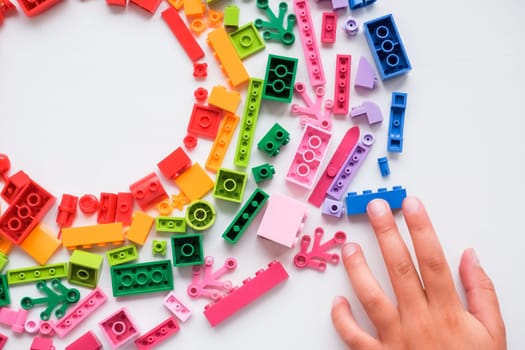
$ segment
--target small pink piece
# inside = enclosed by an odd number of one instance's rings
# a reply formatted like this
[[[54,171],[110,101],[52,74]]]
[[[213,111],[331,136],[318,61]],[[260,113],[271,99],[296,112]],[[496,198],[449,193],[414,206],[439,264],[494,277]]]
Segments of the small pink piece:
[[[30,349],[31,350],[55,350],[52,339],[48,338],[34,337]]]
[[[315,228],[314,241],[310,252],[307,252],[309,246],[312,238],[308,235],[304,235],[301,240],[301,246],[300,251],[294,258],[294,263],[297,268],[305,268],[307,267],[315,269],[322,272],[326,270],[326,262],[336,265],[340,261],[340,256],[335,253],[331,254],[326,251],[338,245],[344,244],[346,240],[346,234],[342,231],[338,231],[334,234],[333,238],[322,244],[321,245],[321,240],[324,234],[324,230],[320,227]]]
[[[359,61],[354,86],[369,89],[374,89],[378,79],[376,74],[374,70],[366,58],[362,56]]]
[[[233,271],[237,267],[237,262],[235,258],[227,258],[223,266],[216,271],[212,273],[212,266],[214,261],[213,257],[209,256],[205,258],[204,270],[202,266],[192,266],[193,278],[191,283],[187,289],[187,294],[193,298],[202,297],[212,298],[212,300],[216,300],[222,296],[222,291],[226,292],[232,289],[233,286],[231,281],[220,281],[219,278],[229,271]]]
[[[349,107],[350,93],[351,58],[351,55],[338,54],[336,57],[336,70],[335,74],[334,101],[333,113],[339,115],[344,115],[348,114]]]
[[[267,207],[258,229],[257,236],[268,239],[285,246],[289,248],[293,247],[296,241],[297,237],[303,226],[303,222],[307,214],[307,207],[305,203],[296,200],[279,193],[275,193],[270,196]]]
[[[323,110],[323,99],[325,92],[324,86],[320,86],[315,89],[316,100],[315,103],[311,100],[306,91],[306,87],[304,83],[297,82],[294,86],[294,90],[304,102],[307,106],[302,107],[297,104],[292,104],[291,109],[292,114],[299,115],[301,116],[301,125],[305,125],[309,123],[327,130],[331,130],[332,125],[331,116],[331,110],[333,106],[333,100],[326,100]]]
[[[337,27],[337,14],[334,12],[322,12],[322,21],[321,30],[322,28],[321,37],[321,42],[327,44],[331,44],[335,43],[336,39]]]
[[[28,311],[23,309],[20,309],[17,311],[4,307],[0,309],[0,323],[10,326],[14,333],[23,333],[25,329],[25,323],[27,319]]]
[[[112,314],[98,323],[107,339],[110,343],[113,349],[115,349],[131,341],[139,336],[139,333],[129,315],[125,307]]]
[[[185,322],[188,320],[192,313],[175,295],[173,291],[171,291],[164,300],[164,304],[181,322]]]
[[[80,337],[70,344],[66,346],[65,350],[103,350],[102,345],[100,341],[96,335],[92,331],[88,331]]]
[[[135,344],[139,350],[149,350],[154,348],[160,343],[164,341],[169,337],[177,333],[180,329],[179,325],[174,317],[170,317],[146,333],[135,340]]]
[[[0,334],[0,350],[2,350],[4,347],[8,339],[9,338],[5,335],[1,333]]]

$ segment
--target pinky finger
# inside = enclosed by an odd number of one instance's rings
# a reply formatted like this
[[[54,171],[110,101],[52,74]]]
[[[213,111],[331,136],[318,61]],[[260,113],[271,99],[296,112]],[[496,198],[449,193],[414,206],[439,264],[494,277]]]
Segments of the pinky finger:
[[[332,322],[336,330],[343,341],[351,350],[376,350],[380,349],[380,344],[377,339],[376,339],[364,331],[357,323],[352,313],[350,305],[345,297],[335,297],[332,304],[331,316]]]

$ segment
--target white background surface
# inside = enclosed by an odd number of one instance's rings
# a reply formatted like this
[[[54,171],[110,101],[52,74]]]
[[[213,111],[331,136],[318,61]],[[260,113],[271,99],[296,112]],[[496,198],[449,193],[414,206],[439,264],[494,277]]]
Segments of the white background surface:
[[[514,0],[496,4],[491,1],[429,2],[403,0],[393,1],[379,0],[374,6],[351,13],[361,22],[392,12],[414,69],[408,75],[383,83],[372,93],[364,95],[352,89],[351,106],[370,98],[381,106],[386,121],[373,129],[377,143],[350,188],[355,191],[400,185],[424,200],[444,246],[458,285],[457,268],[463,249],[472,246],[495,283],[507,325],[509,349],[524,349],[523,326],[525,322],[523,258],[523,168],[524,153],[522,104],[525,91],[523,1]],[[157,162],[182,143],[193,102],[193,90],[200,85],[210,89],[226,82],[205,42],[205,34],[200,37],[210,75],[203,81],[193,80],[191,63],[160,16],[164,3],[153,17],[132,5],[124,10],[110,8],[102,0],[65,1],[41,15],[30,20],[21,13],[6,19],[0,33],[0,152],[10,155],[13,171],[21,169],[58,197],[65,193],[76,194],[126,191],[131,183],[156,169]],[[195,313],[182,327],[181,332],[158,348],[163,349],[344,349],[329,320],[330,303],[335,294],[348,296],[363,327],[373,330],[347,281],[342,265],[329,267],[324,274],[312,270],[298,271],[291,262],[299,247],[289,250],[254,237],[260,216],[237,245],[230,247],[219,237],[240,207],[208,196],[218,210],[218,221],[205,235],[205,254],[214,256],[218,265],[228,256],[235,256],[239,263],[237,270],[228,276],[236,285],[275,258],[282,259],[291,279],[214,330],[201,313],[207,300],[191,301],[184,292],[190,280],[190,268],[174,269],[175,292]],[[58,350],[92,328],[106,346],[110,347],[95,323],[122,307],[128,308],[141,332],[147,331],[170,315],[162,305],[163,293],[117,299],[112,298],[109,269],[106,261],[99,284],[109,295],[109,302],[63,340],[54,339]],[[256,143],[276,121],[287,128],[293,139],[273,161],[278,175],[262,188],[270,193],[280,192],[306,200],[308,192],[283,181],[301,134],[298,118],[290,115],[289,105],[263,102],[255,137]],[[311,233],[320,224],[330,237],[337,229],[346,231],[350,240],[360,243],[379,282],[392,297],[392,292],[375,238],[364,217],[338,220],[322,217],[317,209],[310,206],[304,232]],[[385,155],[388,113],[392,91],[408,92],[404,153],[390,157],[391,176],[385,179],[380,176],[375,159]],[[335,46],[321,48],[327,84],[327,97],[332,95],[336,53],[353,54],[352,84],[360,54],[372,59],[363,34],[349,39],[339,26]],[[266,50],[244,61],[251,76],[264,78],[267,54],[274,53],[304,59],[298,36],[295,44],[289,50],[277,43],[267,43]],[[263,16],[253,0],[236,2],[241,8],[241,24]],[[7,348],[29,348],[31,335],[14,335],[9,328],[2,325],[0,331],[10,337]],[[334,121],[334,135],[325,164],[352,121],[341,119]],[[11,288],[12,307],[18,307],[20,297],[39,295],[34,286],[15,286]],[[192,160],[204,165],[212,141],[200,140],[196,150],[189,152]],[[8,268],[34,265],[33,261],[17,248],[11,253]],[[321,12],[329,10],[329,3],[312,3],[317,37],[320,33]],[[140,261],[152,261],[150,239],[140,253]],[[269,160],[254,148],[250,167]],[[223,166],[232,168],[237,133]],[[62,249],[49,262],[68,261],[69,253]],[[296,80],[308,83],[306,69],[301,62]],[[56,205],[44,221],[55,230]],[[79,216],[75,224],[93,224],[96,219]],[[245,200],[256,186],[250,174]],[[30,319],[37,319],[40,308],[30,311]],[[363,120],[358,121],[362,131],[371,130]],[[179,190],[164,181],[170,194]],[[348,10],[340,15],[339,24],[349,14]],[[398,213],[399,224],[407,238],[401,217]],[[80,287],[82,297],[90,291]],[[269,4],[276,10],[277,0]],[[237,111],[241,116],[244,102]]]

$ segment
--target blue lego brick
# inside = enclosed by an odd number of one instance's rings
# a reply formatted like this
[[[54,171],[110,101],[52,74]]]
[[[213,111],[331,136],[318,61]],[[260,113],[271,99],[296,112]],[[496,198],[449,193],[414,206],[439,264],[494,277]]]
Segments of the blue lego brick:
[[[383,81],[403,74],[411,70],[411,65],[406,52],[392,15],[390,14],[364,23],[364,33],[381,78]]]
[[[387,147],[387,151],[390,152],[400,153],[403,149],[403,133],[405,114],[407,97],[408,95],[406,93],[394,92],[392,94],[392,100],[390,112],[390,117],[388,134]]]
[[[377,0],[349,0],[349,6],[351,10],[356,9],[368,6],[374,3]]]
[[[380,170],[381,176],[385,177],[390,175],[390,170],[389,166],[388,159],[387,157],[382,157],[377,159],[379,168]]]
[[[348,215],[366,214],[366,208],[369,202],[374,199],[381,198],[388,202],[392,209],[400,209],[404,198],[406,198],[406,189],[402,188],[402,186],[394,186],[392,190],[388,190],[385,188],[379,188],[375,193],[370,190],[366,190],[361,194],[358,195],[356,192],[349,192],[346,198],[346,209]]]

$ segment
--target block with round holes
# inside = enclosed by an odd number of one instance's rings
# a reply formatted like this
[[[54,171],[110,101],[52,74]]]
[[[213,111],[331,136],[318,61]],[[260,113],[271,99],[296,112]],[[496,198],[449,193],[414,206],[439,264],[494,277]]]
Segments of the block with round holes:
[[[175,266],[185,266],[198,265],[203,264],[204,260],[202,241],[202,236],[199,234],[189,234],[191,235],[175,236],[171,237],[172,254],[173,264]]]
[[[188,226],[195,230],[200,231],[205,230],[211,227],[215,221],[216,217],[216,213],[214,207],[209,202],[202,200],[198,200],[193,202],[187,207],[186,212],[186,221]]]
[[[133,243],[125,246],[110,250],[107,251],[106,254],[109,266],[113,266],[131,262],[138,259],[138,252],[136,247]]]
[[[207,106],[196,104],[194,104],[193,110],[191,116],[187,129],[188,133],[210,139],[214,140],[217,134],[222,114],[221,110],[212,106]]]
[[[241,172],[223,168],[220,168],[216,179],[213,195],[216,198],[239,203],[242,201],[244,192],[246,185],[247,179],[247,175],[245,172]]]
[[[124,225],[128,225],[131,223],[133,211],[133,194],[126,192],[119,192],[117,196],[116,210],[115,219],[116,222],[120,222]]]
[[[155,255],[165,256],[167,251],[167,242],[163,240],[153,240],[152,243],[152,254]]]
[[[337,27],[337,14],[334,12],[322,12],[321,37],[321,42],[325,44],[331,44],[335,43],[336,39]]]
[[[182,322],[186,322],[192,314],[191,310],[184,305],[175,295],[173,291],[170,292],[166,297],[163,302],[166,308],[170,311]]]
[[[137,338],[140,334],[125,308],[122,308],[98,323],[103,333],[111,345],[113,349],[120,347]]]
[[[97,254],[80,250],[74,250],[69,261],[68,272],[68,281],[73,284],[79,285],[91,288],[95,288],[98,282],[103,261],[103,257]]]
[[[115,222],[116,212],[116,207],[118,196],[117,194],[103,192],[100,194],[99,205],[98,210],[97,223],[102,224],[110,223]]]
[[[223,161],[229,146],[239,120],[240,119],[238,115],[231,113],[225,113],[220,125],[218,133],[211,148],[205,165],[206,169],[213,172],[217,172]]]
[[[162,342],[166,341],[168,337],[172,336],[178,332],[180,328],[176,319],[172,316],[171,316],[149,331],[142,335],[134,341],[135,344],[139,350],[148,350],[152,349]]]
[[[265,49],[265,44],[257,29],[252,22],[246,24],[234,31],[229,34],[231,40],[236,51],[241,59],[248,57],[260,51]]]
[[[291,102],[293,94],[298,62],[297,58],[276,55],[270,54],[267,61],[266,72],[264,83],[263,94],[264,99],[287,103]]]
[[[155,261],[120,265],[111,267],[111,274],[113,294],[114,297],[119,297],[173,290],[173,279],[172,270],[169,259],[168,260]]]
[[[183,217],[179,217],[158,216],[156,219],[156,231],[164,233],[186,233],[186,219]]]
[[[334,94],[333,103],[334,101],[333,112],[335,114],[342,115],[346,115],[349,109],[350,95],[350,86],[351,64],[351,55],[336,54],[336,64],[335,79]]]
[[[4,275],[0,275],[0,307],[8,305],[11,303],[9,289],[6,276]]]
[[[285,129],[279,124],[276,122],[257,144],[257,148],[269,156],[273,157],[278,155],[282,146],[286,145],[290,140],[289,132]]]
[[[329,131],[307,124],[303,133],[298,149],[286,176],[286,180],[306,188],[311,189],[318,173],[320,168],[320,165],[324,158],[331,138],[331,134]]]
[[[48,280],[56,278],[62,278],[67,277],[68,266],[65,262],[63,263],[58,263],[39,266],[26,267],[22,268],[7,270],[6,274],[9,285],[21,284],[26,283],[31,283],[44,280]]]
[[[146,210],[165,199],[168,198],[168,194],[167,194],[158,177],[155,173],[151,173],[129,186],[131,192],[134,198],[142,209]]]
[[[274,169],[273,165],[269,164],[270,163],[266,163],[252,168],[252,172],[254,177],[255,182],[258,184],[261,182],[272,179],[275,173],[275,169]]]

